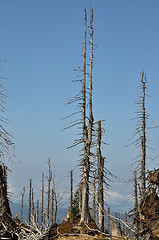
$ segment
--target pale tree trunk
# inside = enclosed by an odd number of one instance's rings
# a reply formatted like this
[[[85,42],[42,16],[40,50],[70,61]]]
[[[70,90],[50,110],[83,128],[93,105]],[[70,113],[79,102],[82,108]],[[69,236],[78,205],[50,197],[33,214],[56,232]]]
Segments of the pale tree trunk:
[[[135,200],[135,212],[136,226],[136,232],[135,236],[137,240],[138,240],[139,236],[139,230],[138,215],[138,198],[137,183],[137,174],[135,170],[134,175],[134,186]]]
[[[52,194],[51,201],[52,199],[51,204],[51,223],[53,223],[54,217],[54,189],[52,189]]]
[[[142,98],[142,152],[141,169],[141,196],[142,200],[143,200],[145,196],[146,184],[145,172],[146,156],[146,123],[145,106],[145,93],[146,85],[145,87],[146,81],[146,74],[144,77],[144,71],[142,74],[142,81],[141,79],[142,85],[142,91],[143,89]],[[145,76],[145,81],[144,79]]]
[[[29,215],[28,220],[29,226],[31,223],[31,214],[32,200],[31,198],[32,194],[32,179],[30,179],[29,190]]]
[[[110,208],[108,206],[108,225],[107,226],[108,232],[110,235]]]
[[[79,213],[81,216],[82,202],[82,190],[81,181],[79,184],[78,194],[79,200]]]
[[[37,206],[36,217],[36,221],[38,225],[39,223],[39,200],[37,200]]]
[[[125,212],[125,224],[126,222],[125,231],[125,235],[128,236],[128,229],[127,225],[128,223],[127,212]]]
[[[88,223],[89,215],[88,205],[89,193],[88,180],[89,182],[89,161],[87,145],[87,141],[88,137],[87,135],[86,118],[86,43],[87,25],[87,19],[86,8],[85,10],[85,27],[84,46],[84,56],[83,75],[83,90],[82,88],[83,94],[83,103],[82,110],[83,116],[82,114],[83,124],[83,135],[84,145],[83,164],[83,170],[82,189],[82,201],[81,218],[81,222],[85,222]]]
[[[57,219],[57,207],[58,209],[57,203],[58,205],[56,193],[54,193],[55,206],[54,217],[54,223],[56,223]]]
[[[34,201],[34,189],[32,187],[32,217],[33,221],[37,220],[35,218],[35,214]]]
[[[0,165],[0,208],[2,216],[2,219],[3,223],[8,225],[10,222],[12,214],[11,215],[11,210],[9,204],[8,196],[7,191],[7,169],[4,165]]]
[[[93,217],[92,215],[94,221],[96,222],[96,177],[94,173],[93,179],[94,177],[93,182],[93,215],[92,213]]]
[[[41,203],[41,229],[43,229],[44,219],[44,172],[42,172],[42,179],[41,194],[41,198],[42,196]]]
[[[21,193],[22,199],[21,212],[21,222],[23,222],[23,209],[24,201],[25,187],[24,187],[22,192]]]
[[[93,58],[93,8],[92,10],[91,20],[90,27],[91,31],[90,50],[90,65],[89,84],[89,116],[88,127],[88,131],[87,133],[86,128],[84,116],[86,119],[86,115],[84,115],[85,110],[84,109],[86,106],[86,97],[85,100],[83,95],[83,99],[83,108],[83,123],[84,143],[84,154],[83,173],[83,178],[82,197],[82,205],[81,218],[81,222],[83,222],[88,223],[89,219],[89,183],[90,163],[90,152],[92,141],[92,130],[93,122],[92,103],[92,78]],[[86,29],[87,25],[86,10],[85,11],[85,27],[84,56],[84,62],[86,65],[86,53],[85,55],[86,47]],[[84,80],[86,76],[86,73],[84,70]],[[83,92],[85,92],[85,90],[83,87]]]
[[[102,157],[101,150],[101,121],[99,121],[98,124],[98,134],[97,151],[98,167],[98,226],[101,232],[102,231],[103,233],[104,229],[104,204],[103,187],[103,179],[104,163],[104,158]]]
[[[50,159],[49,157],[48,164],[48,172],[49,170],[48,177],[48,189],[47,194],[48,202],[47,206],[48,204],[47,209],[47,226],[49,226],[49,219],[50,215],[49,217],[50,211],[50,189],[52,177],[51,166]]]
[[[70,220],[72,223],[73,219],[72,207],[73,201],[73,172],[71,169],[70,176]]]

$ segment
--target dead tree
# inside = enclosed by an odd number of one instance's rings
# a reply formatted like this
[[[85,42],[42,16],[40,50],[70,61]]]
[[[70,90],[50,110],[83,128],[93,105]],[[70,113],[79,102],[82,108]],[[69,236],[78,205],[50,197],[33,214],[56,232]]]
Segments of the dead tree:
[[[109,235],[110,233],[110,208],[108,206],[108,221],[107,228]]]
[[[42,178],[41,193],[41,228],[43,228],[44,222],[44,172],[42,172]]]
[[[136,111],[136,115],[135,119],[137,119],[136,129],[132,138],[136,137],[136,139],[130,144],[133,144],[138,148],[140,149],[140,155],[135,158],[135,161],[131,166],[135,165],[134,166],[134,170],[137,171],[137,174],[140,180],[140,194],[141,200],[144,199],[146,188],[146,170],[145,172],[147,153],[146,155],[147,145],[147,140],[146,133],[147,125],[147,121],[149,118],[149,114],[146,110],[146,94],[147,84],[146,75],[143,71],[141,74],[141,84],[140,86],[141,92],[139,96],[139,100],[136,103],[137,110]]]
[[[145,76],[143,71],[142,76],[142,81],[141,79],[142,87],[142,133],[141,138],[142,148],[142,152],[141,169],[141,190],[142,198],[144,198],[146,189],[146,178],[145,173],[146,157],[146,118],[145,101],[145,96],[146,82],[147,84],[146,77],[146,73]]]
[[[34,199],[34,190],[32,187],[31,195],[33,195],[31,197],[32,201],[31,199],[32,209],[32,215],[31,215],[34,222],[36,220],[35,216],[35,212]]]
[[[54,217],[54,190],[52,187],[51,196],[51,223],[53,223]]]
[[[15,160],[14,145],[14,144],[12,140],[13,138],[11,134],[6,130],[5,126],[8,122],[8,121],[4,115],[5,111],[6,113],[6,109],[7,101],[6,103],[7,97],[7,91],[3,85],[3,80],[6,79],[0,76],[0,123],[0,208],[2,212],[2,214],[4,218],[5,224],[7,220],[9,223],[9,219],[11,216],[11,210],[9,204],[9,199],[7,189],[8,185],[7,184],[7,171],[8,169],[6,165],[4,165],[4,158],[8,158],[12,160],[13,161]],[[3,61],[1,59],[0,61],[0,66]]]
[[[31,223],[31,217],[32,203],[32,179],[30,179],[29,190],[29,211],[28,222],[30,226]]]
[[[81,215],[82,201],[82,187],[80,182],[79,184],[78,192],[79,202],[79,215]]]
[[[9,202],[8,194],[7,187],[8,189],[7,182],[7,170],[6,166],[3,165],[5,164],[1,164],[0,167],[0,207],[2,208],[0,208],[2,216],[2,221],[3,223],[8,225],[10,223],[11,217],[12,216],[10,207]]]
[[[36,223],[39,224],[39,200],[37,200],[37,205],[36,218]]]
[[[128,216],[126,211],[125,214],[125,225],[126,223],[125,228],[125,235],[128,236],[128,226],[127,228],[128,222]]]
[[[50,194],[51,188],[50,190],[51,186],[52,175],[51,166],[50,157],[48,160],[48,179],[47,194],[47,201],[48,199],[47,206],[47,224],[49,227],[49,223],[50,211]]]
[[[70,174],[70,220],[72,223],[73,217],[72,211],[73,207],[73,172],[71,169]]]
[[[135,216],[136,230],[135,236],[137,240],[139,237],[139,220],[138,215],[139,217],[138,208],[138,197],[137,182],[137,174],[135,170],[134,175],[134,190],[135,204],[135,210],[134,208],[135,212]]]
[[[25,187],[23,187],[23,191],[21,193],[22,198],[21,211],[21,222],[23,222],[23,211],[24,201]]]
[[[86,123],[86,45],[87,27],[87,19],[86,8],[85,11],[85,26],[84,45],[84,54],[83,73],[83,90],[82,88],[83,96],[83,104],[82,109],[83,113],[82,118],[83,126],[83,133],[84,149],[82,167],[83,165],[83,170],[82,189],[82,201],[81,218],[81,222],[85,222],[88,223],[89,215],[88,205],[89,201],[89,184],[88,186],[89,178],[89,169],[90,165],[89,160],[89,153],[88,144],[89,146],[88,137],[88,133]]]
[[[94,173],[93,180],[93,210],[92,208],[93,212],[92,210],[92,216],[95,222],[96,222],[96,177]]]
[[[99,121],[98,124],[98,135],[97,150],[98,168],[98,226],[100,231],[104,232],[104,199],[103,188],[104,180],[103,176],[104,170],[104,158],[102,157],[101,150],[101,121]]]

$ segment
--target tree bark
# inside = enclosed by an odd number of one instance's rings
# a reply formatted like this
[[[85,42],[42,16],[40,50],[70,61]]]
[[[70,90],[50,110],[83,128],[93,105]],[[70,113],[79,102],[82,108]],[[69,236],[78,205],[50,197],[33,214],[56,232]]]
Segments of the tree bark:
[[[136,227],[136,232],[135,236],[137,240],[138,240],[139,236],[139,230],[138,215],[138,199],[137,184],[137,174],[135,170],[134,175],[134,186],[135,200],[135,213]]]
[[[48,172],[49,170],[48,177],[48,184],[47,199],[48,200],[47,207],[47,226],[49,226],[49,222],[50,212],[50,188],[52,176],[51,168],[50,157],[48,160]]]
[[[72,209],[73,201],[73,172],[71,169],[70,176],[70,220],[72,223],[73,219]]]
[[[82,109],[83,113],[82,119],[83,123],[83,137],[84,145],[83,164],[83,170],[82,189],[82,201],[81,218],[81,222],[83,222],[88,223],[89,217],[88,200],[89,202],[89,184],[88,186],[89,178],[89,163],[88,144],[88,136],[86,124],[86,43],[87,25],[87,20],[86,7],[85,10],[85,26],[84,45],[84,55],[83,74],[83,90],[82,88],[83,94],[83,105]]]
[[[32,194],[32,181],[30,178],[29,191],[29,213],[28,220],[29,226],[31,223],[31,214],[32,200],[31,198]]]
[[[4,165],[0,165],[0,208],[2,216],[3,222],[4,224],[8,225],[10,222],[12,216],[10,207],[8,198],[7,189],[7,169]]]
[[[23,222],[23,209],[24,201],[25,187],[23,188],[23,192],[21,193],[22,197],[22,201],[21,210],[21,222]]]
[[[142,85],[142,92],[143,90],[142,97],[142,152],[141,169],[141,189],[142,199],[144,199],[146,187],[145,169],[146,157],[146,125],[145,108],[145,91],[146,85],[145,87],[146,81],[146,74],[144,77],[144,71],[142,74],[142,81],[141,79]],[[145,81],[144,79],[145,76]]]
[[[102,231],[103,233],[104,229],[104,204],[103,187],[103,179],[104,163],[104,159],[101,154],[101,121],[99,121],[98,124],[98,134],[97,151],[98,167],[98,226],[101,232]]]
[[[41,205],[41,229],[43,229],[44,219],[44,172],[42,172],[42,180],[41,193],[42,191],[41,195],[42,193],[41,198],[42,196],[41,202],[42,200]]]

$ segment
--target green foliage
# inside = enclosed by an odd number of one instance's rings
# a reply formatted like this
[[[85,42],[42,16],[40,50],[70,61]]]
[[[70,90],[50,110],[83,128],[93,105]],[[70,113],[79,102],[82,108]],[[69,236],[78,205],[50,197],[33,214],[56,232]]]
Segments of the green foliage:
[[[77,189],[74,195],[73,203],[72,210],[72,216],[73,222],[75,220],[79,220],[80,219],[79,206],[79,189]]]

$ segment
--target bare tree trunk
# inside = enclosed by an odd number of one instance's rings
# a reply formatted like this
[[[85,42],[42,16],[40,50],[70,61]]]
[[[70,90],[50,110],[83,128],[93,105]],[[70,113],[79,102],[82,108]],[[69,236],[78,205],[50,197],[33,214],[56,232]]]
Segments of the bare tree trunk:
[[[32,179],[30,179],[29,192],[29,215],[28,220],[29,226],[31,223],[31,214],[32,200],[31,198],[32,194]]]
[[[43,230],[44,218],[44,172],[42,172],[42,190],[41,188],[42,195],[41,195],[42,197],[41,202],[42,200],[41,205],[41,227]]]
[[[86,42],[87,24],[87,19],[86,8],[85,11],[85,27],[84,46],[84,57],[83,76],[83,109],[83,117],[82,115],[83,121],[83,135],[84,145],[83,164],[83,170],[82,189],[82,201],[81,218],[81,222],[83,222],[88,223],[89,215],[88,203],[89,199],[89,188],[88,184],[89,178],[89,160],[88,149],[87,144],[88,146],[88,140],[86,122]]]
[[[57,203],[58,205],[57,199],[56,192],[54,195],[55,205],[54,218],[54,223],[56,223],[57,219],[57,207],[58,209]]]
[[[21,222],[23,222],[23,209],[24,201],[25,187],[23,187],[23,191],[21,193],[22,199],[21,212]]]
[[[110,208],[108,206],[108,225],[107,226],[108,232],[110,235]]]
[[[73,203],[73,172],[71,169],[70,176],[70,220],[72,223],[73,219],[72,207]]]
[[[48,160],[48,168],[49,172],[48,177],[48,190],[47,195],[48,199],[47,214],[47,226],[49,226],[49,221],[50,207],[50,188],[52,176],[51,168],[50,157]]]
[[[52,198],[51,205],[51,222],[53,225],[54,215],[54,189],[52,189],[52,196],[51,200]]]
[[[127,212],[125,212],[125,224],[126,222],[125,231],[125,235],[128,236],[128,226],[127,228],[128,221],[127,216]]]
[[[82,198],[82,203],[81,222],[83,222],[88,223],[89,219],[89,183],[90,163],[90,152],[92,141],[92,130],[93,122],[92,103],[92,78],[93,58],[93,8],[92,11],[90,26],[91,31],[90,49],[90,64],[89,83],[89,112],[88,131],[88,137],[87,135],[86,141],[84,145],[84,158],[83,175],[83,179]],[[85,41],[84,52],[86,48],[86,30],[87,22],[86,24],[87,19],[86,16],[86,9],[85,12]],[[85,133],[86,131],[86,126],[83,125],[83,129]],[[87,134],[84,134],[84,138],[86,135]],[[85,59],[85,55],[84,53],[84,57]],[[86,72],[85,75],[86,77]]]
[[[79,200],[79,213],[81,216],[82,202],[82,191],[81,193],[82,189],[81,182],[79,184],[78,194]]]
[[[0,208],[2,216],[2,219],[3,223],[8,225],[10,223],[11,215],[12,217],[11,210],[9,204],[8,196],[7,191],[7,169],[4,165],[0,165]]]
[[[103,187],[103,179],[104,163],[104,159],[101,154],[101,121],[99,121],[98,124],[98,134],[97,151],[98,167],[98,226],[99,228],[103,233],[104,229],[104,204]]]
[[[36,221],[39,225],[39,200],[37,200],[37,208],[36,217]]]
[[[146,74],[144,77],[144,71],[142,74],[142,81],[141,79],[142,85],[142,91],[143,89],[142,98],[142,152],[141,169],[141,189],[142,199],[144,199],[146,187],[145,171],[146,155],[146,124],[145,107],[145,91],[146,85],[145,87],[146,81]],[[144,79],[145,76],[145,81]]]
[[[134,172],[134,185],[135,199],[135,214],[136,228],[136,233],[135,236],[137,240],[139,237],[139,231],[138,216],[138,199],[137,184],[137,174],[138,173]]]
[[[96,178],[94,173],[93,186],[93,219],[96,223]]]
[[[34,201],[34,191],[32,187],[32,217],[33,221],[37,220],[35,218],[35,214]]]

